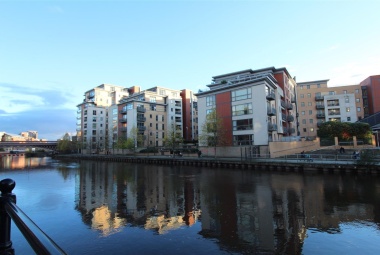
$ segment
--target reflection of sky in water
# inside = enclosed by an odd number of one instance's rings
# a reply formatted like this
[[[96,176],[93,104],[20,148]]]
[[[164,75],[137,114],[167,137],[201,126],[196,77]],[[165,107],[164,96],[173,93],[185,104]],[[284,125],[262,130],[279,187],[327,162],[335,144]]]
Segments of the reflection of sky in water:
[[[339,254],[380,254],[380,229],[375,223],[362,221],[357,221],[353,222],[340,224],[338,229],[333,229],[330,231],[322,232],[316,229],[307,229],[307,237],[304,242],[303,249],[303,254],[330,254],[334,255]]]

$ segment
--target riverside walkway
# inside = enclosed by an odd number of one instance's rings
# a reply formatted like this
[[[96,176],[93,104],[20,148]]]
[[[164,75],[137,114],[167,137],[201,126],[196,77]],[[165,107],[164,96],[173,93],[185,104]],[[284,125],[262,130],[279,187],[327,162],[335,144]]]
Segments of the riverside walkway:
[[[214,167],[234,169],[250,169],[263,170],[286,171],[297,171],[304,172],[309,171],[320,172],[349,173],[362,173],[380,175],[380,159],[371,160],[371,162],[355,159],[350,155],[316,154],[309,154],[307,158],[297,154],[278,158],[260,157],[250,157],[252,158],[238,157],[200,157],[190,154],[179,157],[178,155],[174,157],[166,155],[150,154],[128,154],[124,155],[118,154],[113,155],[93,154],[78,154],[62,155],[58,154],[54,158],[76,160],[84,160],[107,161],[115,162],[138,163],[161,165],[183,165],[201,167]]]

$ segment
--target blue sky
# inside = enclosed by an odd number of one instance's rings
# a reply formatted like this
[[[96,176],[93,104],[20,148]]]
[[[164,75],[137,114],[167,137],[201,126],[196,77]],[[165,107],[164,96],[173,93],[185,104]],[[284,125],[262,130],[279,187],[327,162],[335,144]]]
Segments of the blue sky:
[[[206,88],[213,76],[250,68],[285,67],[300,82],[330,78],[329,86],[357,84],[368,76],[380,74],[380,14],[380,1],[375,0],[327,1],[298,0],[256,1],[173,1],[34,1],[0,0],[0,131],[15,133],[28,130],[39,131],[39,137],[54,140],[60,138],[66,132],[75,133],[76,105],[83,101],[84,92],[103,83],[113,84],[127,87],[137,85],[145,89],[155,86],[161,86],[177,89],[189,88],[195,91]]]

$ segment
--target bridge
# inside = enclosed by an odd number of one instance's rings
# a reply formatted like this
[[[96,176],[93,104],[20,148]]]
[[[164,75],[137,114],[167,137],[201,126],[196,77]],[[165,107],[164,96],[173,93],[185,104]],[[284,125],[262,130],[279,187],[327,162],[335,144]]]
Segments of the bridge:
[[[38,148],[52,150],[54,151],[57,150],[57,146],[58,142],[56,141],[0,141],[0,148],[17,148],[21,147],[30,148]]]

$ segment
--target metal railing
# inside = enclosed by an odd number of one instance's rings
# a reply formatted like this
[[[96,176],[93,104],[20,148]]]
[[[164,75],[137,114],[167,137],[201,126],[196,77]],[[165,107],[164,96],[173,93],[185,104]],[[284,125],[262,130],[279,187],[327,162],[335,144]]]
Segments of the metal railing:
[[[30,245],[36,254],[42,255],[55,254],[66,254],[59,246],[36,225],[16,204],[16,195],[12,193],[12,191],[16,184],[14,180],[10,179],[4,179],[0,181],[1,196],[0,197],[0,255],[13,255],[15,252],[12,246],[11,235],[11,219],[13,221]]]

